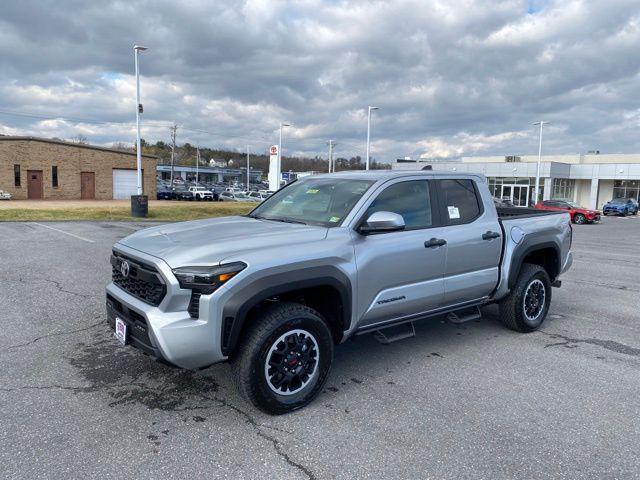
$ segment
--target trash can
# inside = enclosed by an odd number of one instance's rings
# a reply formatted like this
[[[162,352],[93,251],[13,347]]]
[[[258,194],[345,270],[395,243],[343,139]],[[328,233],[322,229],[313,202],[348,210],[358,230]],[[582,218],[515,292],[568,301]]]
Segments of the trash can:
[[[147,217],[148,213],[148,196],[144,195],[131,195],[131,215],[134,217]]]

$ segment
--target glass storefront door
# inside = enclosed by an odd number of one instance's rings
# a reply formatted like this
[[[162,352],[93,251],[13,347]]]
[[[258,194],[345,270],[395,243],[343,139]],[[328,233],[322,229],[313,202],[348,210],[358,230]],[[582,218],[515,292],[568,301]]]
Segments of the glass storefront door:
[[[529,199],[529,185],[502,185],[501,199],[508,199],[517,207],[527,207]]]

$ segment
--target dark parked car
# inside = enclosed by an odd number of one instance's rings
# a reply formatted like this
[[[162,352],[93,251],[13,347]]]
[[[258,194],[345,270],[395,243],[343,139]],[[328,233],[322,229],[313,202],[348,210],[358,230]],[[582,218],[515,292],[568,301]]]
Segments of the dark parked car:
[[[637,215],[638,211],[638,203],[635,199],[617,198],[606,203],[603,207],[603,214],[608,215],[612,214],[625,216],[630,214]]]
[[[195,198],[194,194],[190,191],[184,186],[176,186],[178,187],[174,187],[173,196],[174,194],[174,199],[178,200],[182,200],[193,201]]]
[[[159,188],[157,191],[157,199],[160,200],[162,199],[167,200],[171,200],[174,198],[174,194],[171,189],[163,188]]]

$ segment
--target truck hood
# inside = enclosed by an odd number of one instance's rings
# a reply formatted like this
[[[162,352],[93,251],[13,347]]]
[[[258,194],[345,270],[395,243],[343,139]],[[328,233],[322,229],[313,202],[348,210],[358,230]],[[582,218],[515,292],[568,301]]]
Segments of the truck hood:
[[[328,228],[255,219],[247,217],[234,216],[169,224],[143,229],[120,240],[119,244],[162,259],[172,268],[185,266],[214,265],[234,254],[257,249],[263,250],[272,246],[291,245],[298,246],[302,243],[321,240],[326,237]]]

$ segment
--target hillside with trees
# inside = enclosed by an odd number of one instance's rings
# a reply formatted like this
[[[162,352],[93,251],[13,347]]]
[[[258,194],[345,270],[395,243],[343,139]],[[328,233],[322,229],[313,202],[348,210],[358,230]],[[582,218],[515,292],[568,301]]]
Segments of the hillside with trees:
[[[246,165],[246,152],[204,147],[200,147],[200,166],[207,166],[211,160],[224,163],[231,167],[242,167]],[[301,157],[284,155],[282,159],[282,172],[291,171],[297,172],[312,171],[326,172],[328,168],[328,159],[319,157]],[[141,143],[143,153],[157,156],[160,164],[170,164],[171,154],[171,145],[160,140],[154,144],[148,143],[142,139]],[[189,143],[176,146],[174,161],[176,165],[195,165],[197,154],[197,148]],[[336,157],[336,171],[364,169],[364,159],[359,156],[355,156],[350,158]],[[251,153],[250,162],[252,168],[261,170],[266,173],[268,169],[269,157],[267,152],[261,154]],[[372,159],[371,164],[371,169],[390,169],[390,164],[378,162]],[[117,148],[123,149],[123,144],[118,144]]]

